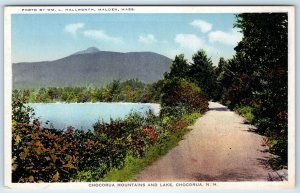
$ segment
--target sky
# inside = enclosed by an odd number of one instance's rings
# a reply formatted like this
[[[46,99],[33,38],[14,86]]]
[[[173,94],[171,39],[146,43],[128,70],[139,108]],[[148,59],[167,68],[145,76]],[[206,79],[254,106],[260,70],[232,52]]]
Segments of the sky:
[[[137,51],[149,51],[158,53],[174,59],[175,55],[184,54],[188,61],[192,62],[192,55],[196,53],[199,49],[204,49],[215,65],[218,63],[220,57],[231,58],[234,54],[234,48],[242,38],[242,34],[233,25],[235,21],[235,15],[228,13],[217,14],[215,13],[171,13],[149,14],[137,13],[133,14],[123,13],[111,14],[16,14],[12,15],[11,29],[12,39],[12,63],[23,62],[46,61],[59,59],[90,47],[96,47],[102,51],[130,52]]]

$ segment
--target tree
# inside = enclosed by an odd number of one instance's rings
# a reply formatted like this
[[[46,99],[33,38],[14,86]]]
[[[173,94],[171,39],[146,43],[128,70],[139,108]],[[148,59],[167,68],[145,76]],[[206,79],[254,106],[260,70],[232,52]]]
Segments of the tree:
[[[183,54],[179,54],[181,55],[176,55],[174,60],[173,60],[172,64],[170,68],[170,72],[169,73],[165,73],[165,78],[170,79],[175,78],[175,77],[187,79],[187,77],[189,69],[189,65],[186,59],[185,59]]]
[[[273,153],[280,155],[283,161],[287,163],[287,132],[288,102],[287,98],[288,82],[288,40],[288,19],[286,13],[245,13],[236,15],[236,19],[235,27],[239,28],[243,34],[243,38],[235,48],[236,52],[235,56],[229,63],[229,69],[234,75],[224,97],[231,102],[232,106],[248,104],[255,108],[254,113],[254,123],[258,127],[259,131],[271,137],[275,141],[271,149]]]
[[[220,66],[220,73],[217,78],[217,82],[221,90],[223,96],[221,98],[229,108],[233,109],[236,107],[244,105],[254,105],[255,101],[254,97],[252,93],[259,87],[256,80],[248,68],[249,64],[248,60],[244,58],[244,55],[240,53],[236,53],[236,55],[231,59],[230,59]]]
[[[229,69],[229,65],[228,61],[227,61],[222,57],[221,57],[218,64],[217,68],[215,68],[216,83],[216,87],[217,93],[215,96],[215,100],[219,101],[222,100],[222,96],[225,91],[225,89],[226,87],[227,89],[231,82],[233,74]]]
[[[120,92],[120,80],[112,80],[114,81],[110,84],[108,86],[109,93],[108,94],[108,102],[117,101],[118,101],[118,99]]]
[[[287,70],[288,66],[287,64],[288,60],[287,27],[288,22],[286,13],[269,13],[253,14],[247,13],[249,14],[241,14],[237,15],[237,21],[235,25],[236,27],[240,28],[244,35],[244,37],[235,49],[238,53],[242,54],[251,61],[251,65],[249,65],[247,74],[253,77],[257,83],[255,88],[252,91],[257,99],[259,97],[259,111],[257,111],[257,117],[271,119],[270,122],[274,122],[279,113],[283,111],[287,113]],[[269,127],[265,125],[260,128],[265,131]]]
[[[195,54],[194,54],[192,58],[193,62],[190,67],[189,69],[188,76],[190,80],[194,82],[207,94],[209,98],[213,98],[215,94],[215,85],[216,79],[214,71],[214,67],[212,62],[210,58],[208,58],[206,53],[204,50],[200,50]]]

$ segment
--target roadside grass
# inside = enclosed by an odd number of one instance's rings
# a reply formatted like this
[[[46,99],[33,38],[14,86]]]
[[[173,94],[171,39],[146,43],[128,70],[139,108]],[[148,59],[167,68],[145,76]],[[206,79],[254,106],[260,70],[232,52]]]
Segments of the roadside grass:
[[[233,110],[236,112],[240,115],[244,117],[246,119],[246,123],[252,123],[254,119],[253,108],[249,106],[241,106],[237,107]]]
[[[287,147],[287,143],[284,141],[287,139],[277,139],[273,137],[269,136],[268,136],[267,145],[269,149],[269,152],[273,154],[271,158],[267,159],[269,164],[273,170],[278,170],[283,169],[287,167],[287,158],[286,160],[287,151],[286,153]],[[253,113],[254,109],[253,107],[249,106],[239,106],[234,109],[234,111],[245,118],[245,123],[255,124],[253,122],[254,118],[255,118]],[[260,133],[260,134],[265,135],[267,134]]]
[[[160,158],[162,156],[169,152],[173,147],[177,146],[179,142],[183,139],[184,135],[191,130],[189,127],[186,127],[175,133],[169,133],[165,135],[155,144],[146,149],[144,156],[141,158],[137,158],[129,155],[125,158],[125,162],[124,166],[120,169],[113,169],[105,175],[101,181],[109,182],[116,181],[120,182],[129,181],[133,180],[135,177],[149,165]],[[200,115],[199,113],[193,113],[189,115],[185,115],[186,120],[192,125]]]

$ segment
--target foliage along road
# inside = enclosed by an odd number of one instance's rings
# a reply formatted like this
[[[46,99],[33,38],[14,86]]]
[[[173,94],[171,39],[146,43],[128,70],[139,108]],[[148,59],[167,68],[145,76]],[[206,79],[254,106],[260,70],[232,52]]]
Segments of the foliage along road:
[[[229,110],[224,106],[218,103],[210,102],[209,106],[210,110],[198,120],[192,127],[192,131],[187,134],[177,147],[173,148],[171,151],[148,167],[136,177],[135,181],[268,181],[268,173],[272,171],[267,163],[267,158],[271,155],[267,152],[268,148],[265,143],[264,137],[248,130],[254,126],[244,124],[244,118]]]

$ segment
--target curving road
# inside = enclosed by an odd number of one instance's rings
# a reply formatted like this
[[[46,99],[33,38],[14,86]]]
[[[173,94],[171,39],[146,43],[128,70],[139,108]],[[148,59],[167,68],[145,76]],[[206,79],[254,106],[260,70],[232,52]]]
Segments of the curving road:
[[[267,151],[267,146],[263,146],[263,137],[248,130],[254,126],[244,124],[244,118],[229,110],[224,106],[218,103],[210,102],[209,106],[210,110],[200,118],[196,122],[192,127],[192,131],[188,133],[180,143],[168,153],[148,167],[136,177],[135,181],[268,181],[268,173],[272,171],[265,162],[270,155]]]

